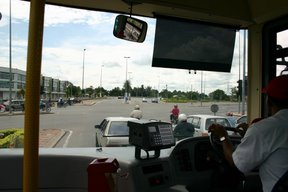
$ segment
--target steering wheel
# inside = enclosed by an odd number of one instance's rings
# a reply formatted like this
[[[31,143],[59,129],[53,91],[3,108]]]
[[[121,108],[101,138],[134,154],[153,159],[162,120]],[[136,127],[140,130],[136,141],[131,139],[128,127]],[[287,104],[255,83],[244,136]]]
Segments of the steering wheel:
[[[212,132],[209,135],[209,140],[212,147],[215,152],[217,159],[218,162],[223,162],[225,158],[225,157],[222,145],[219,137],[217,136]],[[229,127],[223,127],[227,130],[225,131],[231,131],[235,132],[236,130],[235,128]]]

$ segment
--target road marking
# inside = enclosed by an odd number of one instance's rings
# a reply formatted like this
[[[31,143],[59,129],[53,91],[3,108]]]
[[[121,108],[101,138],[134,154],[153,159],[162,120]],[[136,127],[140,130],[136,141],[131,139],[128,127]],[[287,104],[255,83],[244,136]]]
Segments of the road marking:
[[[73,131],[70,130],[68,134],[67,138],[64,143],[63,146],[63,148],[67,148],[69,141],[72,135]]]

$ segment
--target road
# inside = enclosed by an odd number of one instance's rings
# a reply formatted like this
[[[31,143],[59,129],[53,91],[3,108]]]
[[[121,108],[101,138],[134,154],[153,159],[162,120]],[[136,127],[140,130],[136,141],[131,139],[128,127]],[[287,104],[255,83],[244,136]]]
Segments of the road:
[[[148,103],[142,103],[142,98],[134,98],[127,104],[123,103],[123,100],[115,98],[111,98],[103,100],[98,100],[92,105],[77,105],[69,106],[66,108],[52,108],[52,114],[40,114],[40,129],[63,129],[66,133],[56,147],[95,147],[95,124],[99,124],[106,116],[128,116],[136,104],[139,104],[141,109],[143,112],[143,119],[156,119],[164,121],[169,121],[170,111],[175,103],[153,103],[148,99]],[[215,115],[225,115],[228,111],[238,112],[238,103],[206,103],[202,102],[202,107],[200,103],[177,103],[180,109],[180,113],[193,114],[213,114],[210,109],[212,104],[216,104],[219,106],[219,110]],[[1,125],[0,129],[13,128],[24,128],[24,115],[14,115],[12,116],[0,116]]]

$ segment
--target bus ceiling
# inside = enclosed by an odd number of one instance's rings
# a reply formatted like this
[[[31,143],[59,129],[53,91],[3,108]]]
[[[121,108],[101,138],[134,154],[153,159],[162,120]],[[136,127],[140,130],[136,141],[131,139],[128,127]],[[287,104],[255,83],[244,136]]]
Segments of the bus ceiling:
[[[252,24],[260,24],[282,16],[287,14],[288,1],[275,0],[274,2],[259,0],[233,0],[233,4],[230,0],[223,0],[219,1],[211,0],[167,0],[109,0],[72,0],[74,1],[66,0],[46,0],[46,4],[50,4],[83,9],[117,13],[130,15],[131,11],[131,2],[132,4],[132,15],[148,17],[155,17],[155,15],[159,15],[192,20],[196,20],[214,23],[229,25],[242,28],[246,28]]]

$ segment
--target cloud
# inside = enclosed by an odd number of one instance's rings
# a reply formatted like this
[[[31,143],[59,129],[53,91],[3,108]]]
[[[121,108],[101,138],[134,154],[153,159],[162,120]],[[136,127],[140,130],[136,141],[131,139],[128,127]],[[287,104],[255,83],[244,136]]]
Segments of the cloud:
[[[85,87],[91,86],[96,87],[100,86],[101,65],[105,65],[102,69],[102,86],[107,90],[117,87],[122,88],[126,77],[130,79],[132,86],[149,86],[156,89],[162,90],[167,87],[170,90],[196,91],[200,92],[202,83],[202,88],[207,94],[217,88],[227,91],[229,87],[236,86],[239,72],[239,59],[238,42],[236,41],[234,56],[231,73],[224,73],[202,72],[202,82],[200,70],[195,75],[193,70],[189,75],[188,70],[156,68],[151,67],[154,42],[155,24],[155,19],[144,18],[148,25],[147,37],[144,43],[135,43],[115,38],[112,33],[114,21],[116,14],[75,9],[47,5],[45,12],[45,27],[43,44],[42,67],[42,75],[69,81],[75,85],[81,87],[82,83],[83,69],[83,59],[84,61],[84,81]],[[12,7],[13,34],[12,43],[13,67],[26,70],[27,46],[29,11],[29,2],[16,0],[12,0]],[[0,0],[0,6],[3,17],[0,23],[0,66],[8,67],[9,55],[9,39],[8,30],[9,24],[8,20],[9,16],[9,0]],[[128,61],[123,57],[129,56]],[[126,60],[127,62],[127,72],[126,69]],[[86,49],[84,58],[84,49]]]

